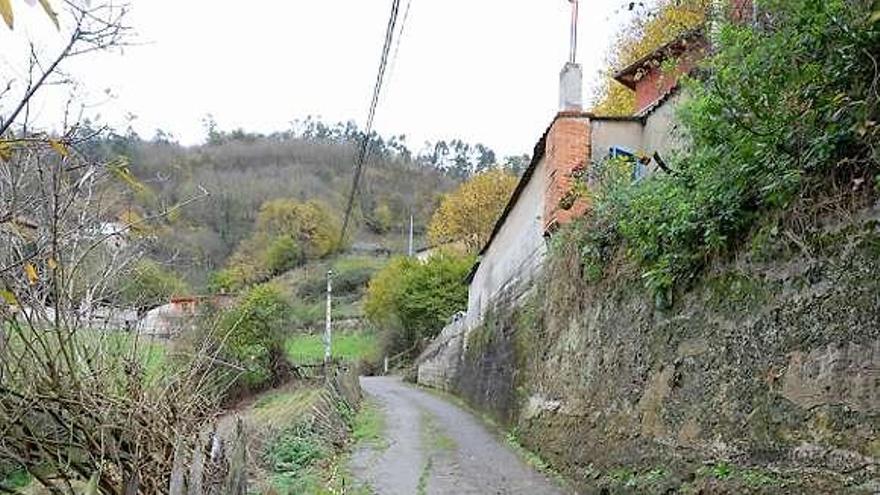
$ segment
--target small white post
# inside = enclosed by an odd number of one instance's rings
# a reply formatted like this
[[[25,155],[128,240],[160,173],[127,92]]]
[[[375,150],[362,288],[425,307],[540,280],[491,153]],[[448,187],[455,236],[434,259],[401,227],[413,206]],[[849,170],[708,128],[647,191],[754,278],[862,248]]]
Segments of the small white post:
[[[385,356],[384,361],[384,375],[387,375],[389,370],[389,360],[388,356]]]
[[[324,360],[325,364],[329,363],[332,357],[332,321],[331,317],[332,301],[332,279],[333,271],[328,269],[327,276],[327,287],[326,310],[325,333],[324,337],[325,351]]]
[[[414,252],[414,218],[412,214],[410,218],[409,233],[409,241],[408,256],[413,258]]]

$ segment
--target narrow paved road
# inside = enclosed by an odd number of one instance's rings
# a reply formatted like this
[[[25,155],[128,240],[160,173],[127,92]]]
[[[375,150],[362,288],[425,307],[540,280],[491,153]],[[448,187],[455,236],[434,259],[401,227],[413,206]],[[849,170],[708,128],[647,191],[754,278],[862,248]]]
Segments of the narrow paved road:
[[[386,444],[379,447],[363,446],[357,449],[352,459],[351,467],[357,482],[379,495],[488,494],[506,494],[553,495],[566,493],[547,478],[534,470],[487,430],[479,420],[459,407],[431,394],[403,383],[398,378],[384,377],[368,377],[360,379],[364,392],[380,404],[385,415]]]

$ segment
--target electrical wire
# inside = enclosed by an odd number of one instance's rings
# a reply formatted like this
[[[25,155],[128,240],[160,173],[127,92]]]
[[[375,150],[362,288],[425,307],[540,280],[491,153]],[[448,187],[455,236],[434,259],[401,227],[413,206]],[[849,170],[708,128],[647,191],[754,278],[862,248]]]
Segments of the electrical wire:
[[[397,40],[395,48],[388,71],[388,79],[391,80],[393,79],[399,54],[401,44],[405,31],[408,19],[409,19],[412,2],[412,0],[407,0],[406,8],[404,10],[404,15],[402,20],[400,29],[397,36]]]
[[[352,187],[348,198],[344,220],[340,238],[340,246],[344,243],[346,234],[351,221],[351,216],[368,154],[372,136],[372,130],[376,112],[384,80],[390,52],[397,24],[401,0],[393,0],[384,42],[380,58],[379,67],[362,143],[359,148],[357,157],[354,177]]]

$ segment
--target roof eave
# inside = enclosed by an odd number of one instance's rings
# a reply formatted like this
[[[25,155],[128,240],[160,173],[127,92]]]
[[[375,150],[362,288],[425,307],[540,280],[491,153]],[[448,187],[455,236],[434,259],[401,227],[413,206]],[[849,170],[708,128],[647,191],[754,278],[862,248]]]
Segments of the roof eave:
[[[704,37],[703,28],[701,25],[700,27],[687,31],[670,41],[647,54],[619,71],[612,76],[615,80],[634,91],[636,88],[638,72],[646,67],[650,63],[657,61],[662,61],[668,58],[670,50],[679,45],[689,40],[700,38]]]

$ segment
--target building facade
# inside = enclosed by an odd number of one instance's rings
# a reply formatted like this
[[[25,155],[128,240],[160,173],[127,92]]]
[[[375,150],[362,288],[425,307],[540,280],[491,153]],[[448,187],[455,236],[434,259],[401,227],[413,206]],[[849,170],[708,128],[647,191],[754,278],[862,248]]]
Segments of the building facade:
[[[569,95],[565,92],[580,91],[580,84],[572,83],[572,79],[580,80],[580,68],[567,63],[560,78],[561,109],[535,147],[532,160],[522,177],[468,278],[469,298],[464,328],[473,328],[479,325],[495,303],[505,294],[515,293],[526,288],[540,270],[547,251],[547,239],[560,227],[584,215],[590,208],[587,198],[572,196],[573,185],[591,167],[610,157],[623,155],[632,157],[634,181],[658,169],[655,157],[667,155],[682,145],[675,124],[674,114],[683,97],[678,87],[683,74],[691,72],[705,55],[708,44],[700,29],[681,36],[618,73],[616,79],[635,92],[637,104],[632,117],[611,117],[595,115],[580,109],[580,94]]]

